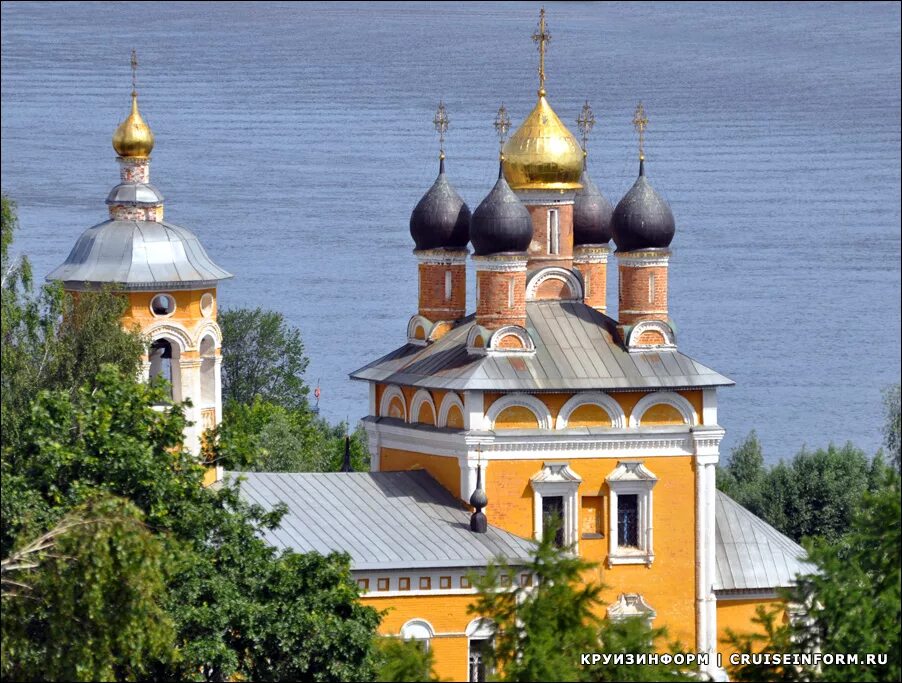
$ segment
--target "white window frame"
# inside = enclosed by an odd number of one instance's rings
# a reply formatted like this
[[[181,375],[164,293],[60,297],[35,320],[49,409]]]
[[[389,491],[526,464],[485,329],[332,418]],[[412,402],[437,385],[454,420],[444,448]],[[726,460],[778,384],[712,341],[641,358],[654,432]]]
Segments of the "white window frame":
[[[435,630],[429,622],[423,619],[416,618],[408,621],[403,625],[400,631],[400,637],[404,640],[415,640],[424,644],[425,649],[428,651],[431,645],[431,641],[435,636]]]
[[[653,539],[653,490],[658,478],[639,461],[619,461],[617,467],[605,478],[609,488],[609,544],[608,565],[639,564],[651,565],[654,560]],[[619,495],[638,495],[638,547],[620,546],[618,535],[618,499]]]
[[[622,593],[615,602],[608,606],[607,611],[607,618],[613,621],[621,621],[632,618],[641,618],[647,626],[651,629],[653,620],[657,617],[656,612],[648,603],[641,594],[635,593]]]
[[[531,478],[530,482],[533,490],[534,502],[534,538],[541,542],[543,531],[543,497],[563,497],[563,526],[564,546],[574,552],[578,552],[579,524],[579,500],[578,489],[583,480],[565,463],[543,463],[543,469]]]
[[[547,213],[547,241],[549,254],[556,255],[560,253],[560,230],[559,211],[556,209],[549,209]]]

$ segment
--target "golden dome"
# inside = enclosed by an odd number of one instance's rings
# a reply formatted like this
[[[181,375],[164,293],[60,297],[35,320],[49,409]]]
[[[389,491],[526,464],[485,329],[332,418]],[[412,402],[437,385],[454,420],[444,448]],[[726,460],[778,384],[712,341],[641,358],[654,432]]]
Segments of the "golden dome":
[[[133,157],[144,158],[149,157],[154,145],[154,136],[150,128],[140,114],[137,102],[137,93],[133,91],[130,115],[117,127],[112,139],[112,145],[117,154],[121,157]]]
[[[583,152],[577,139],[561,121],[549,104],[542,89],[535,107],[517,131],[504,145],[504,175],[513,190],[572,190],[581,188],[579,180],[583,169]]]

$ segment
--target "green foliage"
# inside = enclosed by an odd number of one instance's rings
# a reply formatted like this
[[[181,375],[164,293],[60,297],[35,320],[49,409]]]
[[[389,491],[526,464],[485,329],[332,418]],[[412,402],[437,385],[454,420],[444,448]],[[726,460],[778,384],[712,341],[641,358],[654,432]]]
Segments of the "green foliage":
[[[528,564],[517,566],[501,561],[490,564],[484,576],[472,578],[479,592],[476,602],[468,608],[470,612],[495,623],[495,632],[490,664],[502,681],[644,681],[689,680],[690,675],[678,667],[652,666],[581,666],[580,655],[586,653],[614,654],[652,652],[667,633],[662,629],[651,629],[639,618],[617,623],[603,618],[602,585],[590,579],[596,565],[557,547],[554,542],[556,523],[543,532],[543,539],[535,546]],[[518,578],[524,573],[531,575],[533,586],[522,586]]]
[[[2,449],[19,439],[21,426],[34,396],[43,389],[73,391],[92,380],[102,364],[113,363],[125,374],[135,374],[145,345],[139,334],[121,329],[121,317],[127,302],[109,291],[82,293],[76,298],[63,292],[58,283],[47,285],[35,291],[30,265],[25,258],[14,260],[9,251],[17,224],[14,204],[6,197],[2,197],[2,210],[2,329],[0,363],[2,367],[2,385],[0,389],[2,410]]]
[[[379,663],[376,676],[377,681],[388,683],[417,682],[433,682],[438,680],[433,668],[434,658],[432,651],[426,648],[423,643],[415,640],[407,640],[391,637],[378,637],[377,644],[379,655]]]
[[[898,383],[885,389],[884,396],[885,425],[884,430],[884,444],[889,454],[891,462],[898,473],[900,469],[900,442],[902,442],[902,408],[900,402],[902,391]]]
[[[168,555],[164,542],[143,526],[141,512],[132,504],[117,498],[99,497],[67,514],[53,530],[21,549],[3,563],[4,593],[2,603],[2,668],[4,679],[27,680],[134,680],[148,676],[151,663],[175,661],[173,622],[161,607],[165,586],[165,560]]]
[[[222,395],[224,404],[236,403],[250,406],[257,398],[290,410],[306,408],[308,389],[302,377],[308,364],[299,330],[288,325],[281,313],[257,309],[222,309],[217,316],[223,337]]]
[[[755,636],[731,634],[731,642],[738,652],[748,652],[763,647],[766,652],[820,651],[826,653],[888,654],[888,664],[866,666],[863,661],[853,665],[789,667],[745,667],[732,672],[737,680],[876,681],[898,681],[902,675],[902,643],[899,626],[902,615],[900,563],[902,543],[899,475],[894,473],[889,481],[875,493],[864,493],[861,508],[854,514],[849,533],[839,545],[820,539],[807,542],[807,552],[815,570],[800,579],[789,595],[790,602],[805,607],[805,615],[779,627],[775,622],[776,614],[759,611],[759,622],[764,628],[764,634]]]
[[[846,532],[864,492],[876,489],[884,477],[885,468],[880,457],[869,459],[864,452],[849,443],[840,448],[833,445],[812,452],[804,448],[789,462],[782,461],[769,469],[765,468],[763,455],[756,435],[753,431],[745,441],[733,449],[725,467],[718,469],[718,487],[739,503],[797,542],[807,537],[820,537],[835,541]]]
[[[738,633],[728,628],[724,642],[728,644],[732,653],[743,655],[759,654],[770,655],[801,652],[801,645],[793,640],[793,630],[788,623],[784,623],[783,616],[785,610],[781,607],[768,608],[760,604],[756,610],[756,615],[753,619],[753,631],[749,633]],[[754,663],[731,665],[725,660],[731,680],[760,683],[767,683],[771,681],[804,681],[809,680],[805,671],[797,667],[768,663]]]
[[[170,649],[181,656],[160,659],[152,665],[152,677],[163,678],[222,680],[229,677],[329,680],[366,679],[373,675],[372,638],[379,620],[377,612],[358,603],[358,589],[350,577],[348,556],[280,554],[260,536],[277,525],[284,510],[265,511],[240,500],[237,484],[226,483],[214,490],[202,488],[203,468],[179,446],[184,420],[179,405],[165,412],[153,409],[166,392],[162,386],[141,384],[105,365],[91,387],[85,385],[74,397],[63,391],[39,393],[24,429],[24,438],[4,458],[3,535],[5,553],[21,538],[33,538],[35,531],[48,528],[99,491],[128,498],[144,513],[148,527],[167,538],[167,585],[162,604],[177,632]],[[96,590],[111,596],[118,587],[102,581]],[[41,653],[49,646],[38,633],[32,648]],[[62,638],[80,638],[79,629],[70,629]],[[11,484],[10,504],[7,500],[7,486]],[[99,631],[111,624],[97,623]]]
[[[209,442],[211,446],[207,457],[228,469],[273,472],[300,472],[305,471],[324,472],[340,470],[343,462],[347,425],[343,423],[333,426],[307,409],[290,410],[258,398],[249,405],[229,404],[222,422]],[[350,435],[351,465],[354,470],[367,470],[369,460],[365,433],[359,428]]]

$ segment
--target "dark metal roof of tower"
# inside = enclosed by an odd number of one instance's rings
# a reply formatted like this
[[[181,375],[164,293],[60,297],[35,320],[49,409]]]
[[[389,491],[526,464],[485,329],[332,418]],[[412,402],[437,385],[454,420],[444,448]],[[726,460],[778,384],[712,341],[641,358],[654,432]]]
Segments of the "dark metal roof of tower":
[[[605,244],[611,240],[611,225],[613,210],[612,204],[591,179],[585,168],[580,179],[582,188],[575,193],[573,216],[574,245]]]
[[[410,217],[410,232],[418,250],[443,248],[465,248],[469,240],[470,209],[445,176],[444,159],[440,159],[440,171],[434,183],[417,204]]]
[[[654,248],[665,248],[669,246],[675,234],[675,221],[669,205],[653,188],[646,178],[644,168],[644,160],[640,160],[639,176],[633,185],[620,201],[614,211],[611,224],[614,241],[619,251],[629,251]]]
[[[469,235],[476,255],[487,255],[508,252],[525,252],[529,246],[533,235],[532,220],[528,211],[508,184],[500,167],[499,177],[494,187],[473,213],[470,224]]]

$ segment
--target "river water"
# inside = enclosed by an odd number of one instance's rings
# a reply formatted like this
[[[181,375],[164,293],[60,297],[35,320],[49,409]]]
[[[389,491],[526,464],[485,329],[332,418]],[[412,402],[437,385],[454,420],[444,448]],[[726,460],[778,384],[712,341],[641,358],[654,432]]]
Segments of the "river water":
[[[167,197],[167,219],[195,230],[213,258],[236,276],[221,286],[222,305],[277,308],[302,331],[311,362],[307,380],[322,387],[321,411],[330,419],[357,419],[367,411],[366,387],[348,380],[347,373],[404,342],[406,321],[416,308],[416,269],[407,223],[410,211],[435,176],[437,143],[430,123],[437,101],[444,98],[452,121],[446,144],[449,176],[473,209],[490,188],[496,175],[495,110],[503,100],[517,125],[534,103],[536,52],[532,40],[539,4],[410,4],[20,3],[2,4],[2,188],[18,202],[21,225],[15,248],[30,255],[39,277],[63,260],[81,231],[105,218],[104,198],[118,176],[109,136],[128,111],[129,50],[139,49],[141,109],[157,136],[151,178]],[[720,391],[720,422],[729,430],[725,447],[756,428],[771,462],[800,448],[850,440],[872,453],[881,443],[880,389],[900,378],[900,9],[898,4],[556,3],[549,6],[550,46],[547,63],[549,100],[570,126],[587,97],[599,118],[590,145],[591,173],[614,203],[632,184],[636,170],[632,110],[642,98],[650,119],[646,145],[650,180],[671,202],[677,223],[670,283],[671,308],[683,351],[734,379],[738,386]]]

